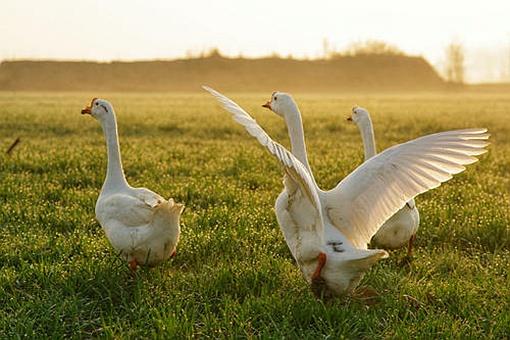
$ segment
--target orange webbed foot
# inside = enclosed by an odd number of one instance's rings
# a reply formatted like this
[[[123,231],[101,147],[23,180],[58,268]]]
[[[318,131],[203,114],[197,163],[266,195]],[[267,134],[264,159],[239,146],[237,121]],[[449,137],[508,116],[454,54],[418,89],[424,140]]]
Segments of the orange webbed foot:
[[[130,269],[132,274],[135,274],[136,273],[138,264],[135,258],[132,259],[132,260],[128,262],[129,266]]]

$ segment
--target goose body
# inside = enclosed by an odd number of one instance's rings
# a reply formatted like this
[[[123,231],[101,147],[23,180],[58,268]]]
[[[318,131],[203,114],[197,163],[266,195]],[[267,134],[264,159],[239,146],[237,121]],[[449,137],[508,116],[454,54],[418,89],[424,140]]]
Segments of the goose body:
[[[420,218],[418,209],[417,209],[413,199],[405,204],[404,207],[398,211],[386,221],[372,238],[370,244],[383,249],[398,249],[407,245],[408,247],[408,256],[412,255],[412,251],[413,243],[416,237],[416,233],[419,227]]]
[[[411,199],[399,210],[384,223],[373,237],[370,243],[379,248],[386,249],[398,249],[408,244],[408,255],[412,255],[412,248],[419,225],[420,217],[414,199]],[[377,152],[372,121],[369,112],[365,109],[358,107],[354,107],[351,115],[348,120],[354,122],[360,131],[364,148],[364,155],[365,161],[376,155]]]
[[[214,90],[204,86],[232,116],[235,121],[242,125],[254,137],[277,159],[284,169],[284,189],[277,199],[275,207],[277,219],[287,244],[305,279],[311,286],[315,294],[322,296],[340,296],[350,293],[357,285],[367,270],[379,260],[388,256],[387,251],[380,249],[368,249],[367,244],[383,223],[415,196],[439,185],[465,169],[463,165],[477,161],[475,156],[486,152],[488,134],[485,129],[475,129],[452,131],[425,136],[406,143],[394,146],[375,156],[360,166],[345,178],[333,190],[325,191],[317,187],[307,159],[300,113],[291,95],[274,92],[271,101],[263,105],[284,118],[287,124],[292,147],[292,152],[270,138],[251,116],[233,101]]]
[[[169,258],[175,251],[180,236],[180,216],[184,207],[182,204],[175,203],[172,199],[167,200],[147,188],[133,188],[128,184],[123,171],[118,140],[116,117],[112,105],[106,100],[94,98],[89,106],[82,110],[82,114],[90,114],[100,122],[106,139],[108,155],[108,164],[106,178],[95,206],[96,217],[111,244],[121,257],[127,260],[132,270],[136,269],[137,265],[146,265],[153,266]]]

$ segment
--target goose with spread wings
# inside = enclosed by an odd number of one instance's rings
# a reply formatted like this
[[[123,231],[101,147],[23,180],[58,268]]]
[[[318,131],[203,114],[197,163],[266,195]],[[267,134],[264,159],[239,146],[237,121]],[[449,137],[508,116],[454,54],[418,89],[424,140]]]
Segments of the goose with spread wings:
[[[368,249],[367,244],[383,223],[415,196],[438,186],[464,170],[466,165],[477,161],[476,156],[484,154],[488,138],[487,129],[473,129],[450,131],[430,135],[391,147],[362,164],[340,182],[334,189],[327,191],[321,190],[316,183],[308,162],[300,112],[292,97],[287,93],[273,92],[270,101],[263,105],[285,119],[288,129],[292,148],[291,152],[271,138],[245,110],[228,98],[211,88],[204,86],[232,116],[234,120],[240,124],[281,163],[284,170],[284,189],[277,199],[275,207],[277,219],[289,248],[305,279],[311,286],[315,294],[322,296],[342,296],[352,292],[368,269],[379,260],[388,257],[387,251],[380,249]]]

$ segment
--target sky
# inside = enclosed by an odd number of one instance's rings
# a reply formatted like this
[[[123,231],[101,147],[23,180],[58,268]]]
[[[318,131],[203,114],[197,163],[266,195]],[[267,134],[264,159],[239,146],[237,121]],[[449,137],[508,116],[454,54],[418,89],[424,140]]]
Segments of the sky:
[[[341,50],[353,42],[371,39],[381,40],[397,46],[406,53],[423,56],[440,71],[444,66],[444,49],[453,40],[464,44],[466,52],[467,79],[472,82],[510,80],[510,0],[463,1],[453,0],[388,0],[384,1],[352,0],[279,1],[273,0],[244,1],[240,0],[57,0],[0,0],[0,59],[51,59],[108,61],[112,60],[169,59],[182,57],[216,47],[224,54],[232,56],[240,55],[254,57],[277,53],[283,56],[292,55],[298,57],[320,57],[323,52],[323,42],[326,38],[331,46]]]

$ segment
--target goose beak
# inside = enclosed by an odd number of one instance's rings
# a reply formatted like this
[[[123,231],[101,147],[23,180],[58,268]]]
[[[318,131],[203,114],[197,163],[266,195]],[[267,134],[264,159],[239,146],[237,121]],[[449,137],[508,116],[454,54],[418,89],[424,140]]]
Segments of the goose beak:
[[[89,106],[87,106],[81,110],[81,114],[91,114],[91,107]]]
[[[91,101],[90,105],[87,106],[81,110],[81,114],[92,114],[91,109],[92,111],[92,106],[94,102],[94,101],[98,99],[97,97],[94,97]]]
[[[271,106],[271,102],[269,101],[267,102],[266,103],[262,105],[262,107],[272,110]]]

